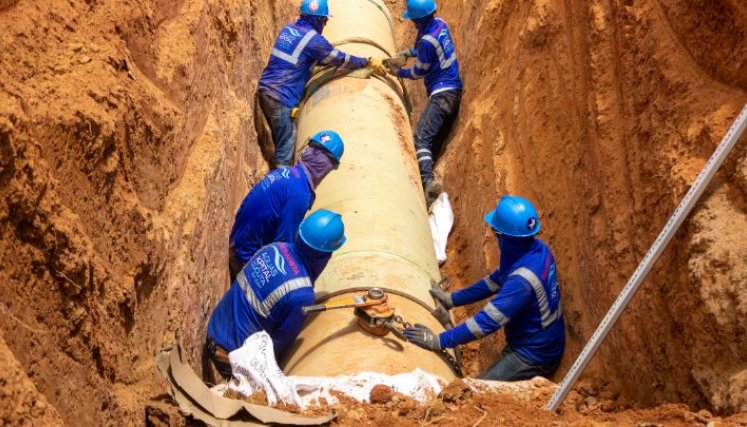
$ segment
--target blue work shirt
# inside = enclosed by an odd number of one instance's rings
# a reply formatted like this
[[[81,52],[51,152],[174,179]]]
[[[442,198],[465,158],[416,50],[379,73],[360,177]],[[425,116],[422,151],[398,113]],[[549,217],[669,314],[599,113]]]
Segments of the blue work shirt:
[[[428,24],[412,52],[417,54],[417,60],[412,68],[400,69],[398,74],[400,78],[417,79],[425,78],[425,84],[428,96],[447,90],[461,90],[462,84],[459,74],[459,67],[456,55],[454,44],[446,23],[441,18],[434,18]]]
[[[298,228],[306,213],[311,207],[315,197],[311,181],[301,164],[295,166],[279,168],[271,172],[254,187],[244,199],[238,211],[230,234],[229,243],[236,259],[242,266],[263,246],[278,241],[293,242]]]
[[[301,309],[314,303],[313,285],[308,271],[294,244],[278,242],[263,247],[238,274],[230,288],[213,311],[208,326],[208,335],[219,346],[229,352],[239,348],[249,336],[260,331],[266,331],[272,338],[276,355],[282,356],[299,335],[305,318]]]
[[[328,41],[313,28],[311,24],[302,17],[295,22],[285,26],[281,31],[274,45],[268,64],[264,70],[257,86],[268,95],[290,108],[296,107],[299,103],[306,85],[310,78],[313,69],[317,64],[328,65],[345,69],[356,69],[365,67],[367,62],[365,58],[349,55],[332,46]]]
[[[548,247],[538,239],[533,239],[529,250],[510,265],[503,266],[471,286],[452,294],[454,305],[459,306],[478,301],[489,296],[495,295],[482,310],[463,323],[440,334],[439,338],[442,348],[448,348],[477,339],[505,327],[507,344],[528,361],[538,364],[550,364],[559,361],[564,349],[565,330],[561,304],[561,298],[554,257]]]

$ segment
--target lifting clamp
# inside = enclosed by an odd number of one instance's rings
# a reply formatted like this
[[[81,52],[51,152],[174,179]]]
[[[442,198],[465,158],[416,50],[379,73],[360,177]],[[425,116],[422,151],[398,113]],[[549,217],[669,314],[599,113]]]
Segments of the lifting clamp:
[[[394,310],[387,302],[387,294],[381,288],[370,288],[366,293],[352,297],[339,299],[331,301],[325,304],[318,304],[301,308],[304,315],[317,312],[346,308],[354,308],[354,312],[362,329],[374,335],[383,336],[391,331],[397,336],[404,339],[401,329],[398,328],[394,325],[402,318],[396,315]]]

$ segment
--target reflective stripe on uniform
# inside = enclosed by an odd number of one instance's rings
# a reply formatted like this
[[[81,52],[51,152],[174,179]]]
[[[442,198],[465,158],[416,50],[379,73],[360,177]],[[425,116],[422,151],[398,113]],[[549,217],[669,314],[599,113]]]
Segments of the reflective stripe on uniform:
[[[500,290],[500,285],[499,285],[491,279],[489,275],[486,275],[483,279],[486,283],[489,290],[496,292]]]
[[[253,290],[249,284],[245,274],[243,270],[237,274],[236,279],[238,282],[248,301],[255,311],[259,314],[264,318],[265,318],[269,315],[263,310],[262,305]]]
[[[326,58],[322,61],[324,64],[328,64],[329,63],[336,58],[340,52],[340,50],[336,48],[334,48]]]
[[[456,60],[456,55],[454,51],[448,59],[445,58],[445,54],[438,40],[433,37],[429,35],[422,36],[422,40],[424,40],[431,44],[436,50],[439,60],[441,69],[444,70],[451,66]]]
[[[269,313],[276,303],[289,293],[295,290],[307,287],[312,287],[310,279],[304,276],[287,281],[270,293],[262,303],[267,312]]]
[[[243,271],[237,275],[237,279],[249,302],[256,312],[260,314],[263,318],[267,318],[275,304],[292,291],[308,287],[312,287],[311,280],[307,277],[300,277],[285,282],[270,293],[264,300],[260,302],[250,285]]]
[[[425,71],[426,71],[430,68],[431,64],[429,63],[422,63],[419,59],[415,62],[414,66],[415,68],[419,68]]]
[[[485,334],[479,326],[474,318],[475,317],[470,317],[465,323],[467,327],[472,334],[474,336],[477,338],[481,338],[485,336]]]
[[[519,276],[525,279],[533,288],[537,299],[542,320],[542,327],[545,328],[562,316],[562,308],[560,303],[554,312],[550,312],[548,300],[544,287],[538,277],[530,270],[524,267],[522,267],[512,272],[510,276]]]
[[[487,315],[497,323],[498,323],[502,326],[504,326],[511,320],[501,312],[496,306],[490,302],[485,305],[483,310]]]
[[[293,65],[297,65],[298,61],[303,50],[310,41],[317,33],[315,30],[310,30],[301,40],[298,44],[291,55],[288,54],[275,48],[272,51],[272,55],[288,62]]]

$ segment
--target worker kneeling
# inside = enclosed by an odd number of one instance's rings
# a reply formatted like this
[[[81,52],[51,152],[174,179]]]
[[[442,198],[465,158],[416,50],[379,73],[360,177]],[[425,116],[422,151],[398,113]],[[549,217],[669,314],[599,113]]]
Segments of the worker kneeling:
[[[329,129],[317,133],[311,137],[296,166],[274,170],[253,187],[243,201],[237,213],[229,238],[229,268],[232,281],[236,275],[258,250],[269,243],[280,241],[292,242],[304,216],[312,206],[315,196],[315,189],[331,171],[338,168],[344,151],[344,144],[339,134]]]
[[[238,274],[231,287],[213,311],[208,325],[207,352],[220,374],[228,380],[231,376],[231,369],[227,354],[240,347],[249,336],[260,331],[266,331],[272,339],[276,356],[279,360],[297,338],[305,319],[301,308],[314,303],[313,285],[326,266],[333,252],[345,243],[344,226],[341,216],[334,212],[321,209],[310,214],[300,225],[294,243],[275,242],[260,249]]]
[[[407,328],[404,333],[408,340],[424,348],[436,351],[445,348],[451,348],[483,337],[505,327],[507,344],[502,353],[501,358],[479,378],[488,380],[515,381],[551,375],[557,368],[564,349],[565,332],[555,260],[549,248],[535,236],[541,228],[535,208],[524,198],[513,196],[504,196],[499,202],[496,208],[485,216],[485,220],[497,236],[500,252],[500,264],[498,269],[467,288],[450,293],[435,289],[430,292],[448,309],[473,303],[492,295],[493,299],[479,312],[463,323],[438,335],[422,325]]]

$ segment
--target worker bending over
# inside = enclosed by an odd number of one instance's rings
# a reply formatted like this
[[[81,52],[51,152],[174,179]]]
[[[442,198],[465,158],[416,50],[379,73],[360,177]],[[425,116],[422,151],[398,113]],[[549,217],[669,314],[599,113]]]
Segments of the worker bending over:
[[[435,18],[436,6],[435,0],[407,0],[407,9],[403,15],[403,19],[411,19],[417,28],[416,46],[400,53],[401,61],[388,61],[390,73],[400,78],[415,79],[424,79],[428,97],[428,102],[417,124],[414,138],[417,158],[426,199],[429,206],[442,190],[440,185],[434,178],[433,165],[440,155],[445,140],[452,125],[458,114],[461,99],[462,87],[454,45],[447,24],[440,18]],[[398,65],[403,64],[408,57],[418,57],[412,68],[399,68]]]
[[[311,207],[315,197],[315,190],[327,174],[338,167],[344,151],[344,142],[335,131],[326,130],[313,135],[304,149],[296,166],[274,170],[252,188],[243,201],[236,215],[235,221],[229,237],[229,268],[232,280],[248,261],[261,247],[276,241],[292,242],[304,216]]]
[[[565,332],[555,260],[549,248],[535,236],[541,228],[535,208],[524,198],[513,196],[505,196],[499,202],[496,208],[485,216],[485,220],[496,234],[500,251],[500,264],[498,269],[467,288],[450,293],[435,289],[430,292],[448,309],[473,303],[492,295],[492,300],[478,313],[463,323],[438,335],[422,325],[407,328],[404,333],[408,340],[424,348],[436,351],[445,348],[451,348],[483,337],[505,327],[507,345],[502,352],[501,358],[479,378],[492,380],[513,381],[551,375],[557,368],[564,349]]]
[[[279,360],[296,339],[306,318],[302,313],[302,307],[314,304],[313,285],[326,266],[333,252],[345,244],[344,225],[340,215],[330,211],[321,209],[312,213],[301,223],[295,240],[291,243],[275,242],[260,249],[239,273],[229,290],[215,308],[208,325],[206,350],[213,363],[222,376],[228,380],[231,376],[231,369],[227,354],[240,347],[249,336],[260,331],[266,331],[272,339],[276,357]]]
[[[327,0],[302,0],[299,19],[283,28],[275,42],[268,64],[262,74],[258,84],[258,95],[260,106],[270,126],[275,146],[275,162],[277,167],[291,165],[295,136],[295,125],[291,116],[292,110],[298,106],[307,83],[311,76],[314,65],[326,65],[352,70],[363,68],[369,65],[378,73],[385,73],[386,69],[379,59],[368,59],[347,54],[332,46],[321,34],[331,14],[328,9]]]

